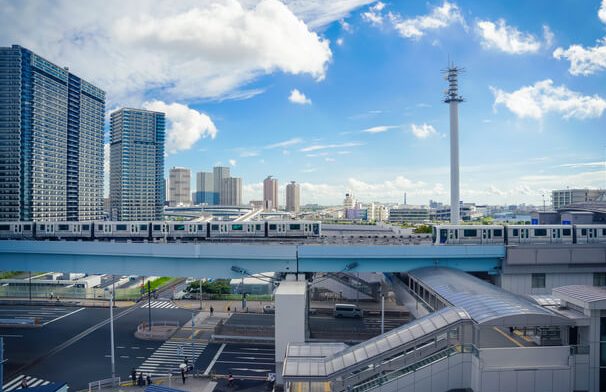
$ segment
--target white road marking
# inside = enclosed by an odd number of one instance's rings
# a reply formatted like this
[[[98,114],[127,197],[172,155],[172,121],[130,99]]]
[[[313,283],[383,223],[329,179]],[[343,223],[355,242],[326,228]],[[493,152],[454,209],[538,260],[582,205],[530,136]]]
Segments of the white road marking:
[[[204,376],[208,376],[212,368],[217,361],[219,357],[223,351],[226,346],[226,344],[222,344],[221,346],[207,368],[204,373]]]
[[[274,365],[275,363],[252,362],[234,361],[215,361],[218,363],[224,363],[243,364],[249,364],[254,363],[252,364],[267,365]]]
[[[80,308],[72,312],[68,313],[64,315],[49,321],[43,324],[43,326],[45,326],[51,323],[59,320],[81,311],[85,309],[84,307],[82,308]]]
[[[49,384],[51,382],[38,378],[24,375],[20,375],[15,378],[7,383],[3,387],[3,392],[9,392],[21,389],[20,385],[23,378],[27,380],[28,387],[33,387],[45,385]]]

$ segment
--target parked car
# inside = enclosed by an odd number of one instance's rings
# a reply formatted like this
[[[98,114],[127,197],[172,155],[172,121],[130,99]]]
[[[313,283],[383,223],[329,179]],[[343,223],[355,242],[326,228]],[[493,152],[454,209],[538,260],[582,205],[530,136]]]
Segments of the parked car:
[[[352,304],[335,304],[334,316],[337,318],[343,317],[352,318],[359,318],[363,317],[363,310]]]
[[[275,305],[271,304],[268,304],[263,306],[263,313],[268,314],[275,314]]]

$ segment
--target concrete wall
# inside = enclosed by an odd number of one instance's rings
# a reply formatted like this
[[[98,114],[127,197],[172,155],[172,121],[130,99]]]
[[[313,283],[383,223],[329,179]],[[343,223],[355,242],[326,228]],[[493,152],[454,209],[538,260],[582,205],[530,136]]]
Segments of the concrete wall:
[[[540,272],[546,274],[545,288],[532,288],[532,273],[510,273],[501,275],[500,280],[500,286],[504,289],[520,295],[551,294],[553,288],[569,285],[593,285],[593,271],[589,271],[581,273],[571,273],[573,272],[564,273],[558,272],[554,273],[550,273],[548,268],[543,268]]]
[[[573,390],[572,370],[569,364],[569,347],[565,346],[555,347],[500,348],[490,349],[481,349],[478,357],[474,357],[472,361],[471,388],[476,392],[565,392]]]
[[[505,263],[512,266],[519,265],[527,265],[570,264],[574,265],[585,264],[606,264],[606,246],[602,244],[572,245],[553,245],[540,245],[508,246],[506,250],[506,259]]]
[[[304,343],[307,326],[307,301],[306,297],[307,283],[304,281],[282,281],[275,293],[275,356],[277,376],[277,382],[281,384],[281,373],[287,347],[289,343]]]

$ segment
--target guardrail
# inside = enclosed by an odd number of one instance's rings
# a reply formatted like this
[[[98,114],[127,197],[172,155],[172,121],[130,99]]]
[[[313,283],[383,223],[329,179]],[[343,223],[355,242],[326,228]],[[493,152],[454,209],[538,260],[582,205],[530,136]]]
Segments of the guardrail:
[[[93,391],[94,390],[101,390],[102,388],[106,388],[119,386],[121,382],[121,378],[119,377],[114,377],[116,378],[111,378],[95,381],[89,383],[89,389],[88,387],[89,392]]]
[[[221,343],[226,342],[224,343],[235,342],[246,342],[265,343],[269,344],[274,343],[275,339],[274,337],[245,336],[220,335],[212,334],[210,340],[214,343]]]

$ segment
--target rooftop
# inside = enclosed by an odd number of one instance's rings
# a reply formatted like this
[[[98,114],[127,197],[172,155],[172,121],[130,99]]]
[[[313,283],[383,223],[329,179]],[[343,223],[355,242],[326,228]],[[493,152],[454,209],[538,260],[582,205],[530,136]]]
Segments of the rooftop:
[[[568,302],[581,307],[589,309],[606,309],[606,289],[592,286],[580,285],[571,285],[555,288],[552,291],[554,296],[558,297],[563,301]]]

